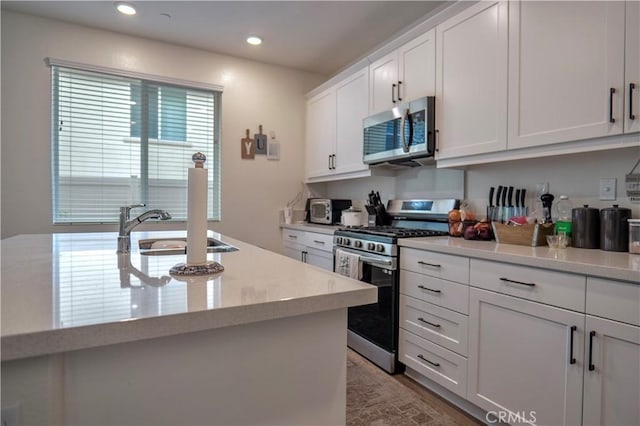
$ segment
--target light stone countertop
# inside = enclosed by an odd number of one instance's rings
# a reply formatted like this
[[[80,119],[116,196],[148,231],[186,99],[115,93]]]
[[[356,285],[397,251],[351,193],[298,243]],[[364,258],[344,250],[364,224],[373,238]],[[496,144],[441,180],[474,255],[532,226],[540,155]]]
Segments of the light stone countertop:
[[[337,309],[376,302],[377,292],[375,287],[209,231],[210,236],[234,245],[240,251],[208,255],[208,259],[218,261],[226,268],[222,273],[207,277],[193,277],[183,281],[169,276],[169,268],[186,260],[186,255],[144,256],[137,252],[137,240],[155,237],[185,237],[185,231],[132,232],[132,254],[116,255],[117,233],[81,233],[22,235],[2,240],[1,356],[2,361],[224,327]]]
[[[288,224],[281,223],[280,226],[281,228],[313,232],[330,235],[334,234],[335,230],[342,228],[344,226],[336,225],[328,225],[314,224],[310,224],[306,222],[300,222],[296,223]]]
[[[399,246],[433,251],[476,258],[575,273],[584,275],[628,281],[640,284],[640,255],[621,252],[606,251],[595,249],[580,249],[576,248],[552,249],[545,246],[532,247],[523,245],[499,244],[494,241],[486,241],[466,240],[462,238],[442,237],[429,237],[425,238],[407,238],[399,240]]]

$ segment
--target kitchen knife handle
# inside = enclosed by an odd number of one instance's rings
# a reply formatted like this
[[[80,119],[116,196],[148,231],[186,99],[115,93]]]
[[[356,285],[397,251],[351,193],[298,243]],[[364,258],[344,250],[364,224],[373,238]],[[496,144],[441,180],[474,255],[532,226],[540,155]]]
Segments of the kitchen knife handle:
[[[520,202],[520,190],[518,187],[515,192],[515,206],[517,207],[521,207]]]
[[[609,108],[610,112],[609,117],[609,122],[611,123],[615,123],[615,119],[613,116],[613,97],[616,92],[616,89],[614,88],[610,88],[609,99]]]
[[[503,190],[501,199],[501,203],[502,207],[506,207],[507,189],[507,187],[504,187]]]
[[[396,85],[394,82],[392,85],[391,95],[392,103],[395,104],[396,102],[395,97],[395,93],[394,93],[396,86]]]
[[[493,198],[495,189],[494,187],[490,187],[489,196],[489,206],[492,207],[493,207]]]
[[[400,90],[402,82],[403,81],[398,81],[397,90],[397,95],[398,101],[402,101],[401,94],[400,95]]]
[[[508,196],[507,194],[508,200],[508,206],[511,207],[513,206],[513,192],[514,188],[513,186],[509,186],[508,189]]]
[[[504,188],[500,185],[499,185],[497,190],[496,201],[496,206],[500,206],[500,200],[503,189]]]
[[[634,83],[629,83],[629,117],[630,121],[635,119],[635,115],[633,113],[633,91],[636,87]]]
[[[526,193],[526,188],[522,188],[521,193],[521,207],[525,207]]]

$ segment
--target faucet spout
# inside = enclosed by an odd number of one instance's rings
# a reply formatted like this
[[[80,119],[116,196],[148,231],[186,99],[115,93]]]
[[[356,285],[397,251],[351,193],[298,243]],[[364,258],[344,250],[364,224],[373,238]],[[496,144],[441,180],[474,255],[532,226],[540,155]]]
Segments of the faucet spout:
[[[130,234],[133,229],[141,223],[150,219],[166,220],[171,219],[171,215],[166,211],[159,209],[153,209],[145,212],[133,219],[129,218],[131,208],[146,206],[143,203],[139,205],[125,206],[120,208],[119,236],[118,237],[118,248],[117,253],[130,253]]]

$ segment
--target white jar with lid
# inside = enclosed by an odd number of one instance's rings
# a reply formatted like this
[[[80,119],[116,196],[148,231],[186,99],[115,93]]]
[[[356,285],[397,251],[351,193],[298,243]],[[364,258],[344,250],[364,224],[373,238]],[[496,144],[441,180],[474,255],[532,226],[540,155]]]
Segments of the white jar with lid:
[[[640,254],[640,219],[628,219],[629,227],[629,253]]]

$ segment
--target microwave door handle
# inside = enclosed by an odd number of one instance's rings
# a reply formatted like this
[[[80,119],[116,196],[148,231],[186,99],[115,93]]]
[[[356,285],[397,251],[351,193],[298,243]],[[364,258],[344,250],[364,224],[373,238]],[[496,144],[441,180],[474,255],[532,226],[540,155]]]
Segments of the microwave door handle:
[[[410,115],[409,110],[407,110],[407,118],[409,125],[409,136],[408,145],[410,148],[411,144],[412,146],[414,129],[413,126],[413,121]]]
[[[408,117],[409,111],[408,109],[405,109],[402,116],[401,125],[401,138],[402,146],[404,153],[409,152],[409,146],[406,141],[405,134],[405,123]],[[410,129],[410,133],[411,135],[411,131]]]

